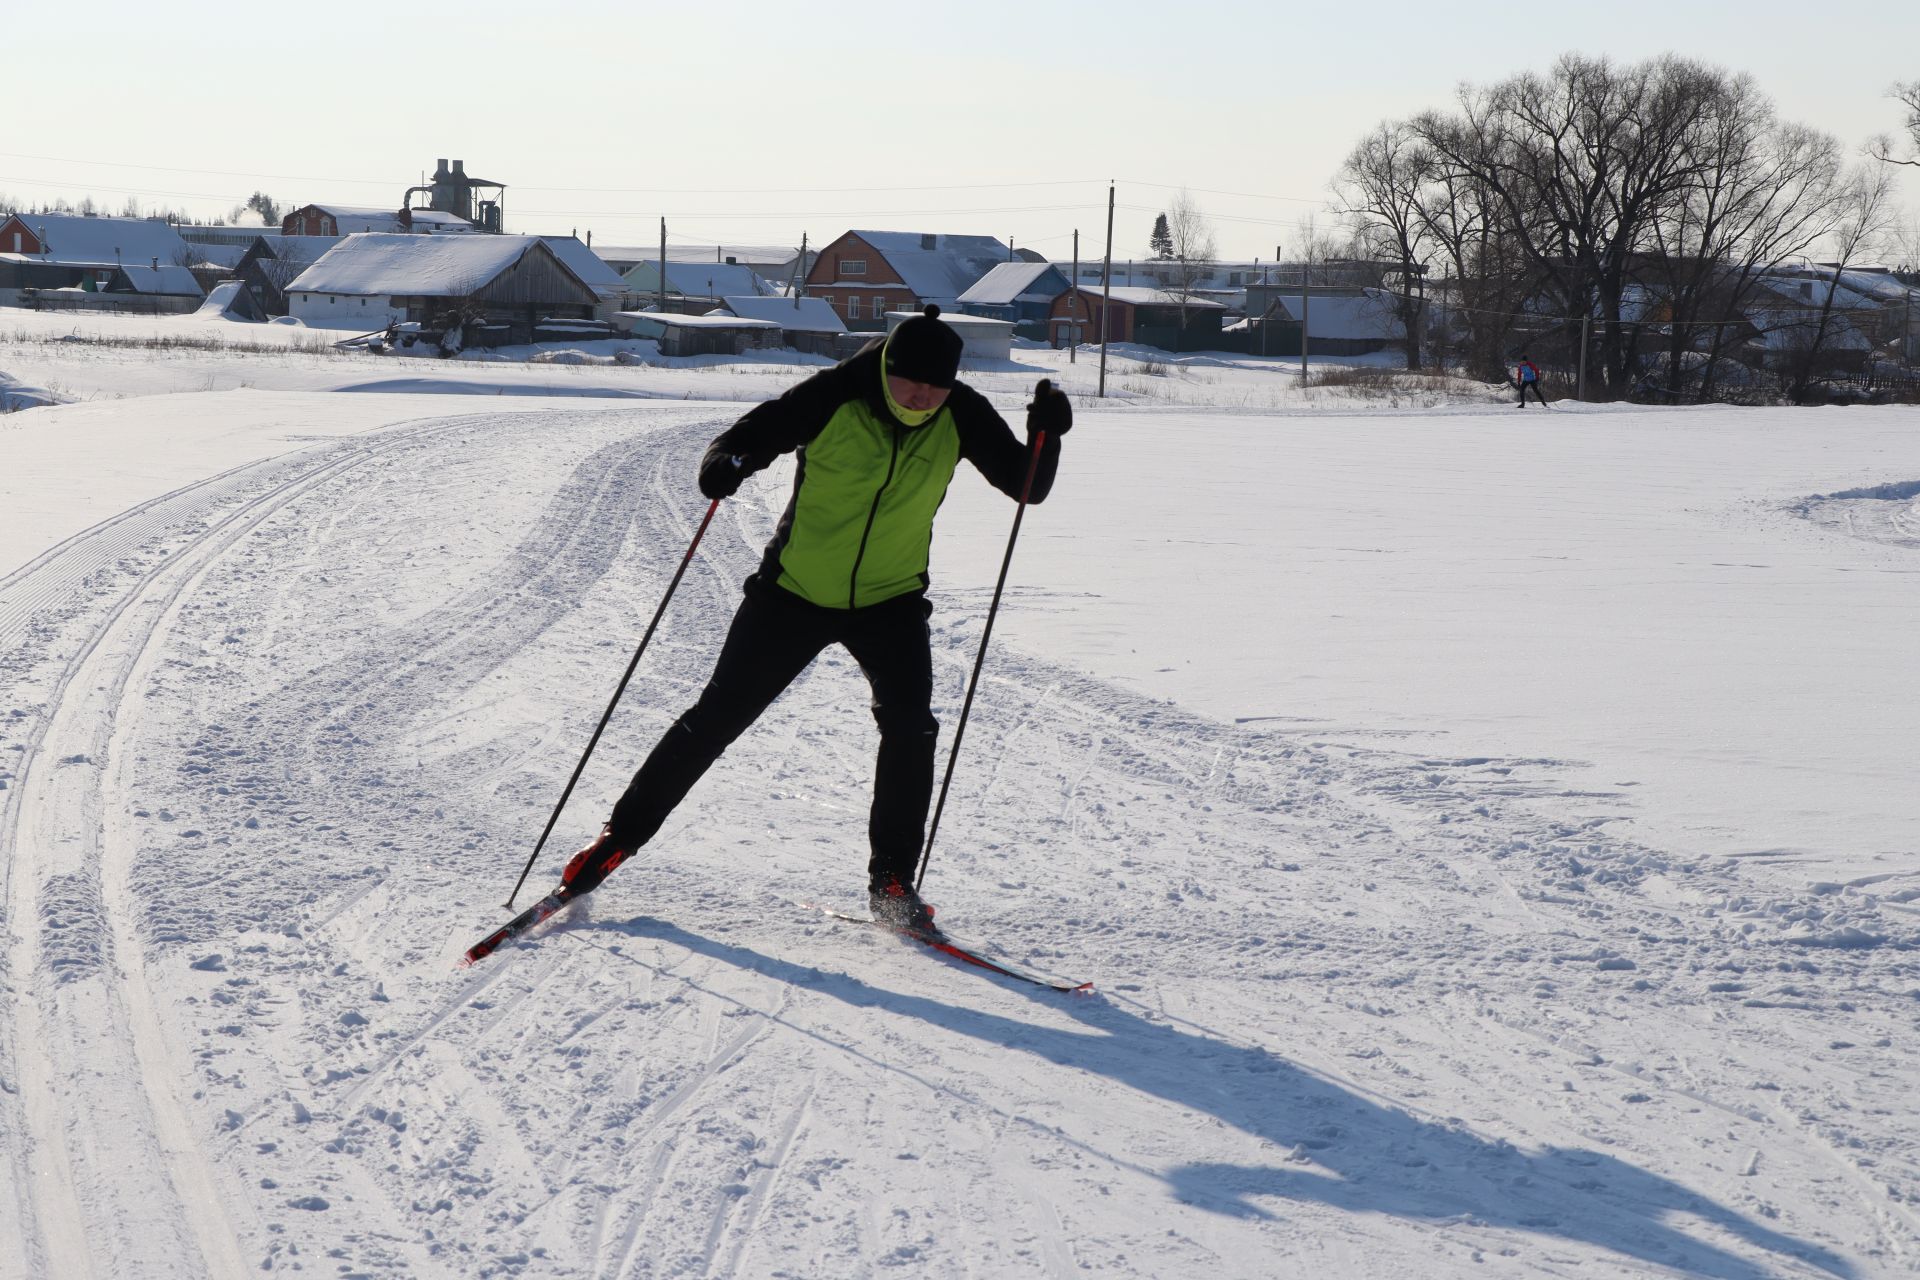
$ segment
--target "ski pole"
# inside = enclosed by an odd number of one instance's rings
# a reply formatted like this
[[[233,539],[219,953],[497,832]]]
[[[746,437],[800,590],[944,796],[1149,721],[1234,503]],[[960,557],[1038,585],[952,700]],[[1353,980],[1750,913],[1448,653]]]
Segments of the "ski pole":
[[[662,598],[617,688],[550,817],[505,906],[510,909],[556,823],[637,667],[721,500],[717,498],[712,500]]]
[[[1035,431],[1032,450],[1015,517],[964,701],[941,787],[916,875],[914,888],[917,893],[924,878],[968,719],[1021,523],[1028,501],[1046,435],[1045,431]]]

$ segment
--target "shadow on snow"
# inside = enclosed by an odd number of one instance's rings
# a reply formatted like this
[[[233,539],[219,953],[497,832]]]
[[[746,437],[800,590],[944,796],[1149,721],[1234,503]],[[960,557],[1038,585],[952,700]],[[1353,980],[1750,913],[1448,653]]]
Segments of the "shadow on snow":
[[[885,1010],[1070,1069],[1099,1076],[1225,1123],[1301,1155],[1334,1177],[1311,1171],[1292,1156],[1273,1166],[1200,1163],[1140,1171],[1162,1179],[1182,1202],[1236,1217],[1272,1217],[1256,1198],[1316,1202],[1347,1212],[1505,1228],[1589,1243],[1615,1253],[1721,1280],[1760,1280],[1778,1273],[1680,1231],[1668,1220],[1690,1216],[1758,1249],[1799,1259],[1834,1276],[1852,1277],[1855,1268],[1830,1250],[1794,1239],[1684,1187],[1602,1152],[1554,1147],[1528,1152],[1445,1123],[1424,1120],[1309,1072],[1259,1047],[1243,1046],[1139,1015],[1099,997],[1027,993],[1082,1023],[1084,1031],[1041,1026],[991,1012],[874,986],[849,975],[783,960],[644,916],[621,922],[582,922],[566,931],[577,936],[603,933],[659,941],[863,1009]],[[812,1038],[837,1045],[830,1034],[785,1017],[776,1020]],[[1069,1137],[1107,1162],[1139,1169],[1138,1165]],[[613,947],[589,943],[632,964],[654,967]],[[663,976],[698,986],[682,975],[655,969]]]

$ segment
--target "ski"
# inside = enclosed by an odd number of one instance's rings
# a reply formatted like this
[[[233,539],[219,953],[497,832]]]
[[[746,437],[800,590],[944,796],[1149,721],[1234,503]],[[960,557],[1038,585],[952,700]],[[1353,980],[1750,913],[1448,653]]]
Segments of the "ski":
[[[960,940],[937,927],[925,930],[893,925],[867,917],[853,915],[819,904],[803,904],[835,921],[868,926],[920,943],[944,955],[1003,977],[1065,993],[1085,993],[1093,991],[1092,981],[1078,982],[1049,975],[989,957],[976,947]]]
[[[507,942],[539,925],[569,903],[574,895],[563,885],[535,902],[504,925],[466,950],[463,966],[470,966],[485,958]]]

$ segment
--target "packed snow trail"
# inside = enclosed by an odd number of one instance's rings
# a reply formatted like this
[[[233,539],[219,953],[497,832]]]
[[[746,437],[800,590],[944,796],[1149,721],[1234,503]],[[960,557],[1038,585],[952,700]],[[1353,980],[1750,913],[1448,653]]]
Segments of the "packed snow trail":
[[[185,1074],[154,1007],[141,946],[132,931],[141,911],[126,889],[126,814],[113,805],[127,772],[127,725],[139,703],[128,692],[152,664],[151,643],[206,569],[265,520],[315,487],[338,480],[377,451],[457,425],[443,422],[394,431],[370,445],[358,442],[246,466],[163,496],[60,545],[0,581],[0,633],[14,692],[40,692],[52,713],[39,718],[25,743],[0,819],[6,838],[6,916],[14,924],[5,970],[12,993],[7,1059],[17,1064],[18,1129],[15,1216],[23,1273],[68,1276],[237,1275],[244,1271],[222,1205],[231,1198],[199,1150],[176,1082]],[[23,639],[61,638],[36,658]],[[71,645],[74,657],[63,665],[44,660]]]
[[[7,792],[7,1085],[0,1112],[25,1257],[0,1260],[0,1274],[189,1275],[304,1269],[374,1276],[941,1275],[1904,1275],[1920,1257],[1909,1049],[1915,923],[1907,899],[1863,885],[1753,894],[1735,863],[1674,857],[1610,833],[1622,800],[1570,789],[1560,761],[1414,756],[1372,743],[1214,721],[1025,655],[1019,614],[999,628],[927,889],[949,920],[1036,967],[1097,978],[1104,996],[1027,995],[948,968],[876,932],[835,929],[793,901],[859,902],[873,731],[857,669],[830,652],[730,751],[642,855],[512,953],[457,971],[459,949],[486,928],[703,509],[689,476],[725,408],[670,406],[461,417],[378,434],[269,463],[254,481],[85,576],[69,610],[35,609],[5,670],[8,747],[25,747]],[[594,830],[641,753],[696,693],[783,496],[777,475],[723,506],[533,883]],[[977,643],[983,567],[936,562],[936,704],[952,715]]]

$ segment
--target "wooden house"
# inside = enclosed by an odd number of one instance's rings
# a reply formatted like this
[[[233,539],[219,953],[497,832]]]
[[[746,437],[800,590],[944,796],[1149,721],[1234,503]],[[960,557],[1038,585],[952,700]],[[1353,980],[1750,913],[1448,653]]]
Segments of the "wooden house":
[[[451,314],[495,330],[506,343],[532,342],[534,331],[544,319],[591,320],[601,299],[590,286],[571,271],[549,245],[536,236],[360,234],[345,237],[286,286],[291,315],[310,325],[371,331],[396,321],[438,326]]]

